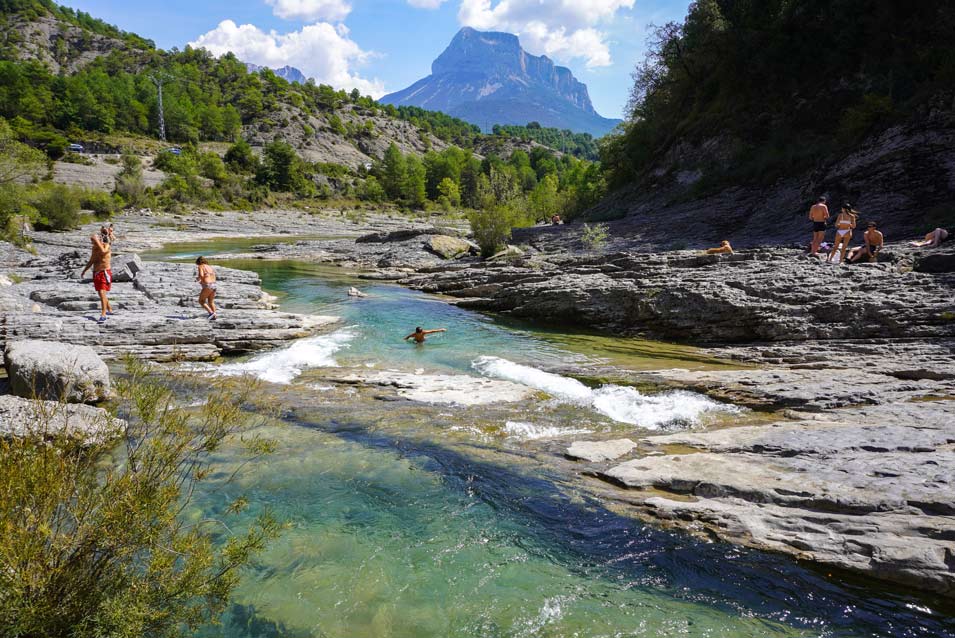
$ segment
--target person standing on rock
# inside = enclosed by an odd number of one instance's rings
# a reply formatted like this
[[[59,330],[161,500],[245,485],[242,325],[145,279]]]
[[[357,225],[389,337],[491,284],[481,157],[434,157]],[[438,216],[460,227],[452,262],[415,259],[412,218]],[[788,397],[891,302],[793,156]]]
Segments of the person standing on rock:
[[[422,344],[426,341],[426,336],[432,334],[446,332],[446,329],[442,329],[424,330],[420,327],[416,327],[415,331],[411,334],[405,337],[404,340],[406,341],[413,338],[417,344]]]
[[[205,257],[200,256],[196,261],[197,269],[196,281],[200,283],[201,289],[198,302],[208,313],[208,319],[212,321],[217,320],[217,310],[214,301],[216,294],[216,275],[214,269],[208,263]]]
[[[826,223],[829,217],[829,211],[826,204],[827,198],[821,195],[816,202],[810,209],[808,217],[812,221],[813,227],[813,231],[810,254],[817,255],[819,248],[825,237]]]
[[[849,203],[844,203],[835,221],[836,233],[834,244],[828,256],[827,261],[832,262],[837,251],[840,251],[840,262],[844,262],[847,249],[852,237],[852,232],[856,225],[857,214]]]
[[[100,237],[96,235],[90,237],[92,246],[91,256],[81,274],[81,279],[91,267],[93,272],[93,285],[99,297],[101,306],[101,315],[97,323],[103,323],[107,321],[107,317],[114,314],[107,294],[111,289],[112,278],[111,267],[111,249],[108,243],[104,243]]]

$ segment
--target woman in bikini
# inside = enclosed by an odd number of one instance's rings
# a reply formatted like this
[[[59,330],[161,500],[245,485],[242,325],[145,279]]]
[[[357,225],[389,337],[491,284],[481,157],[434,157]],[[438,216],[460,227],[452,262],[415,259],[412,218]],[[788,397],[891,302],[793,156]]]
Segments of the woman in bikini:
[[[217,319],[217,310],[214,301],[216,294],[216,277],[214,269],[209,265],[205,257],[200,257],[196,259],[197,271],[196,280],[201,284],[201,291],[199,297],[199,303],[208,313],[208,319],[213,321]]]
[[[828,256],[827,261],[832,262],[837,250],[841,249],[840,256],[840,262],[844,262],[846,254],[852,235],[852,231],[856,226],[857,213],[852,209],[851,204],[846,203],[842,207],[840,212],[835,221],[836,234],[834,244]]]

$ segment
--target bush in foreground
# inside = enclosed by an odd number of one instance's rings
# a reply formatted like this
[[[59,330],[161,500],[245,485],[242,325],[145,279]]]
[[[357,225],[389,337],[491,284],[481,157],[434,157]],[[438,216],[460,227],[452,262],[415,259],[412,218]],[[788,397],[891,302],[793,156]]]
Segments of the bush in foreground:
[[[63,435],[0,439],[0,636],[86,637],[179,636],[217,619],[225,607],[240,571],[281,529],[269,515],[261,516],[245,533],[235,534],[221,521],[187,522],[183,514],[198,483],[206,478],[211,454],[238,438],[252,457],[271,451],[271,443],[249,433],[250,423],[240,407],[252,398],[250,386],[233,392],[216,391],[195,413],[176,407],[171,391],[147,374],[142,364],[128,362],[129,379],[119,384],[122,415],[130,420],[129,429],[122,444],[102,442],[84,446]],[[241,498],[229,509],[232,514],[244,507]],[[225,542],[214,542],[214,536],[227,535]]]

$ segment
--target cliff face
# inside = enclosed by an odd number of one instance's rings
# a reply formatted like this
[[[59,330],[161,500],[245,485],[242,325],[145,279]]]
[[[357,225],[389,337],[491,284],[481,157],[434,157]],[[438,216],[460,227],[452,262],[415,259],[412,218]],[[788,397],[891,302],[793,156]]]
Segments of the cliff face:
[[[876,220],[888,240],[909,239],[937,227],[955,227],[955,104],[955,99],[938,99],[908,121],[871,135],[849,152],[819,158],[811,168],[761,184],[721,179],[721,188],[706,184],[713,174],[724,175],[731,169],[739,142],[725,136],[694,144],[684,142],[675,144],[640,181],[610,195],[587,214],[593,220],[613,220],[611,233],[624,238],[633,238],[652,248],[714,246],[726,238],[739,247],[778,244],[808,244],[811,235],[806,213],[816,196],[827,195],[831,214],[835,214],[842,203],[848,200],[861,214],[853,245],[861,242],[861,231],[868,220]]]
[[[432,74],[401,91],[386,96],[380,101],[397,105],[408,105],[442,111],[483,127],[495,124],[524,124],[536,120],[543,125],[589,133],[598,137],[611,130],[619,121],[601,117],[594,109],[586,86],[575,78],[570,70],[556,65],[547,56],[534,56],[523,50],[517,37],[511,34],[494,32],[481,32],[465,27],[454,38],[448,47],[432,64]]]

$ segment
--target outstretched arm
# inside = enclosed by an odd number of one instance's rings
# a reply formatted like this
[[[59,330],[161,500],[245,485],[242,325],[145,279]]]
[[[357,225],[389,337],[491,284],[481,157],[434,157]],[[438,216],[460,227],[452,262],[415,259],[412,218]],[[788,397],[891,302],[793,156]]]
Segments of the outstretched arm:
[[[441,329],[428,330],[424,331],[424,334],[431,334],[445,332],[448,330],[443,328]]]
[[[405,341],[414,337],[415,335],[415,333],[411,333],[413,334],[410,334],[403,339]]]

